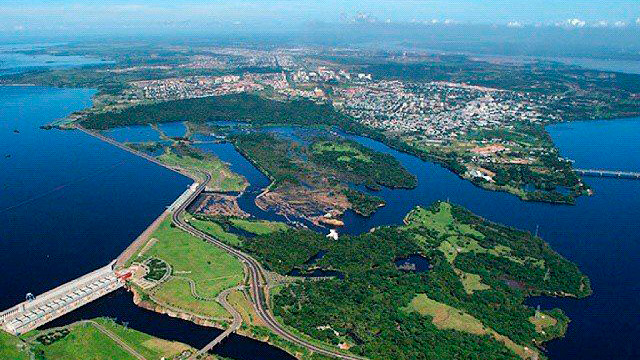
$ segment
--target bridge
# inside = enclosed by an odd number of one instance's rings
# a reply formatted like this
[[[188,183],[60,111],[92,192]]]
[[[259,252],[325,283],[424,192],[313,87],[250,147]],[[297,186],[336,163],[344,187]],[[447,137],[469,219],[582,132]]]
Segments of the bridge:
[[[598,177],[620,178],[627,179],[631,179],[640,180],[640,172],[622,171],[609,170],[595,169],[573,169],[576,173],[583,176]]]
[[[27,299],[23,302],[12,307],[0,313],[0,325],[4,331],[16,335],[24,334],[101,297],[124,286],[125,280],[130,274],[126,272],[118,273],[114,271],[115,259],[110,264],[37,296],[27,293]]]

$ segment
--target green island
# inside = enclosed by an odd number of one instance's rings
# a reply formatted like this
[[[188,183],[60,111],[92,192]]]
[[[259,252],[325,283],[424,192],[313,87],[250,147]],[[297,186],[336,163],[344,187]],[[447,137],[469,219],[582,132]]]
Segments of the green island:
[[[242,247],[257,257],[271,270],[284,274],[295,268],[313,267],[343,273],[343,278],[297,282],[286,285],[274,296],[274,310],[284,323],[315,339],[348,349],[355,354],[373,358],[411,358],[417,354],[426,358],[532,358],[545,356],[536,348],[544,342],[563,335],[569,320],[559,309],[539,312],[522,304],[526,296],[542,294],[556,296],[585,297],[591,293],[589,282],[576,266],[553,251],[542,240],[527,233],[486,221],[457,206],[440,201],[428,209],[417,208],[407,215],[405,225],[378,228],[370,233],[357,236],[342,236],[337,243],[307,230],[294,230],[245,240]],[[428,271],[418,272],[399,269],[394,261],[413,254],[419,254],[427,259],[432,267]],[[305,262],[320,251],[325,251],[324,256],[311,265]]]
[[[373,190],[379,190],[381,186],[393,188],[414,188],[417,183],[416,177],[410,173],[392,156],[374,151],[346,138],[320,130],[305,144],[258,129],[258,131],[230,135],[228,138],[240,152],[270,177],[273,182],[267,192],[257,199],[262,207],[274,209],[285,214],[314,219],[331,224],[333,219],[327,219],[322,215],[330,213],[335,217],[340,215],[349,208],[364,216],[370,215],[379,207],[384,205],[384,201],[377,197],[352,189],[349,184],[364,185]]]
[[[539,295],[583,298],[591,293],[589,280],[577,267],[554,251],[541,239],[529,233],[487,221],[459,206],[438,201],[428,208],[418,207],[407,214],[403,225],[376,228],[371,232],[356,236],[342,235],[337,242],[311,230],[290,228],[275,222],[187,214],[190,224],[252,255],[264,265],[274,279],[270,292],[276,316],[295,333],[316,343],[370,358],[412,358],[416,356],[437,359],[461,358],[533,359],[546,357],[539,349],[544,342],[564,336],[570,320],[560,309],[538,311],[523,304],[528,296]],[[271,335],[260,321],[243,292],[233,291],[228,300],[241,312],[244,322],[241,331],[250,336],[273,343],[302,358],[311,358],[298,348]],[[401,264],[400,260],[417,255],[429,262],[429,268],[418,271]],[[305,276],[318,269],[328,274],[321,280],[309,281]],[[181,294],[187,308],[198,309],[198,301],[184,296],[186,289]],[[232,227],[252,233],[246,236],[231,233]],[[298,270],[300,275],[290,277],[291,270]],[[184,251],[173,256],[189,258]]]
[[[92,320],[78,322],[62,327],[43,330],[35,330],[18,337],[4,333],[0,333],[0,357],[7,360],[48,359],[137,359],[136,353],[148,359],[186,359],[195,353],[196,349],[184,344],[160,339],[127,327],[107,318],[97,318]],[[207,359],[218,359],[213,355],[208,355]]]
[[[275,125],[280,124],[304,126],[334,126],[350,133],[366,136],[423,159],[439,163],[466,179],[483,188],[510,192],[525,200],[572,204],[576,196],[590,193],[590,189],[573,171],[571,163],[561,158],[551,139],[542,126],[519,122],[497,128],[472,129],[451,140],[433,141],[419,131],[391,132],[361,124],[330,107],[303,100],[295,100],[284,102],[272,100],[253,94],[235,94],[213,97],[170,101],[153,104],[140,105],[115,111],[92,114],[85,117],[81,124],[89,128],[102,129],[118,126],[145,124],[151,121],[169,122],[186,120],[196,125],[210,121],[235,121],[246,122],[252,126]],[[323,157],[337,154],[314,144],[312,160],[329,160],[326,165],[346,165],[344,153],[332,159]],[[391,179],[382,180],[384,186],[399,187],[412,187],[410,177],[407,183],[399,177],[400,182],[395,182]],[[369,214],[377,207],[369,205],[355,208],[363,215]],[[380,184],[370,180],[369,184],[375,189]],[[362,160],[352,165],[362,165]],[[245,156],[251,158],[250,154],[243,152]],[[361,167],[352,169],[358,171],[365,167]],[[235,142],[240,151],[244,150]]]

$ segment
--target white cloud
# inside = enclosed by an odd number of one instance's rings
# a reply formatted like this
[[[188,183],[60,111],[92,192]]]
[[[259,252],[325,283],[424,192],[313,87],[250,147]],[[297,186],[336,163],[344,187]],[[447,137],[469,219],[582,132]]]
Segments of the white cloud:
[[[559,26],[566,27],[581,28],[585,26],[586,25],[586,21],[576,18],[571,18],[573,19],[568,19],[562,22],[557,23],[556,25]]]
[[[602,21],[598,21],[591,26],[595,27],[605,27],[609,26],[609,23],[607,21],[601,20]]]
[[[16,31],[23,31],[25,30],[25,26],[23,25],[15,25],[14,27],[13,25],[13,30]]]
[[[627,25],[627,23],[623,21],[617,21],[611,26],[620,28],[622,27],[626,27]]]
[[[522,28],[523,26],[523,24],[521,22],[517,21],[512,21],[507,24],[507,27],[516,28]]]
[[[638,24],[640,27],[640,17],[638,17],[635,22],[637,26]]]

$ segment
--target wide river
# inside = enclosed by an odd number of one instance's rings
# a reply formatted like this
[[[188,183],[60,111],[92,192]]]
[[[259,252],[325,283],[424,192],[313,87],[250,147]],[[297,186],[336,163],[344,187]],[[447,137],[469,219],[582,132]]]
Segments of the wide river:
[[[24,300],[27,292],[38,294],[107,264],[123,250],[191,184],[190,179],[77,131],[41,130],[39,126],[90,105],[94,91],[31,87],[0,87],[0,272],[0,310]],[[130,293],[120,290],[52,322],[47,326],[59,326],[76,320],[104,316],[114,317],[134,328],[162,338],[184,342],[200,348],[217,336],[221,331],[145,310],[134,305]],[[233,334],[213,351],[227,358],[248,360],[293,359],[288,353],[264,343]]]
[[[129,244],[189,183],[188,179],[75,131],[44,131],[37,126],[89,104],[92,91],[17,87],[0,89],[0,160],[3,164],[0,177],[0,267],[5,275],[0,280],[0,307],[7,307],[23,299],[26,292],[38,293],[105,264]],[[393,155],[419,178],[419,186],[412,190],[383,190],[376,193],[388,203],[369,219],[348,212],[345,216],[347,233],[360,233],[374,226],[400,223],[404,214],[417,205],[427,205],[437,200],[451,200],[491,220],[532,231],[539,227],[539,233],[555,249],[574,262],[591,278],[594,295],[584,300],[536,298],[529,302],[544,307],[560,306],[572,319],[566,338],[548,343],[548,355],[553,359],[640,359],[640,347],[635,340],[640,331],[640,180],[585,178],[595,191],[595,196],[579,198],[575,207],[523,202],[508,194],[481,190],[439,166],[393,150],[367,138],[352,136],[355,141]],[[640,171],[640,118],[615,121],[597,121],[555,125],[548,128],[564,156],[574,159],[577,167],[615,169]],[[132,305],[129,293],[119,292],[87,306],[61,319],[57,324],[98,315],[114,316],[136,328],[166,338],[178,340],[199,346],[212,338],[215,331],[145,311]],[[268,180],[228,144],[207,144],[202,147],[217,154],[252,183],[252,189],[240,204],[254,214],[250,199]],[[272,347],[235,336],[215,351],[227,356],[241,359],[282,358]],[[131,129],[130,134],[144,131]]]

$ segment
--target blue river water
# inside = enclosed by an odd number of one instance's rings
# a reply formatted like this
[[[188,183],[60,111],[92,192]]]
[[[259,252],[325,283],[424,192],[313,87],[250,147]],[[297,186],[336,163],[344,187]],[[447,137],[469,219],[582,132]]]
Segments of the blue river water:
[[[91,91],[28,87],[0,87],[0,229],[0,266],[6,276],[0,277],[0,307],[5,308],[23,299],[26,292],[39,293],[105,264],[119,253],[190,184],[188,179],[78,132],[40,130],[38,126],[90,104]],[[579,265],[592,281],[594,295],[583,300],[543,298],[530,299],[529,304],[562,308],[572,320],[566,338],[547,343],[548,355],[553,359],[640,359],[640,348],[635,340],[640,328],[640,181],[596,178],[584,178],[595,191],[594,196],[579,198],[575,207],[523,202],[511,195],[480,189],[439,166],[396,151],[370,139],[347,135],[362,144],[394,156],[419,179],[417,188],[410,190],[383,189],[374,193],[384,198],[388,204],[371,217],[363,217],[351,212],[345,214],[346,225],[342,232],[361,233],[375,226],[400,223],[405,213],[417,205],[427,205],[437,200],[448,200],[460,204],[486,218],[533,232],[538,226],[540,235],[556,250]],[[554,125],[548,129],[564,156],[576,160],[575,167],[640,171],[640,118],[614,121],[596,121]],[[218,331],[146,311],[133,305],[129,294],[123,291],[110,295],[60,319],[55,325],[82,318],[107,315],[129,322],[131,327],[166,338],[200,346],[214,337]],[[239,203],[245,209],[262,217],[251,200],[269,181],[229,144],[201,144],[202,148],[214,152],[251,182],[250,194]],[[272,347],[235,335],[215,350],[222,355],[240,359],[277,359],[285,356]],[[135,138],[148,130],[134,129]],[[119,136],[130,137],[132,132],[123,131]]]
[[[370,217],[364,217],[348,211],[344,217],[346,226],[338,231],[355,234],[365,232],[373,227],[401,223],[405,214],[417,205],[427,206],[436,200],[447,200],[459,204],[488,219],[533,232],[537,231],[553,248],[578,265],[591,279],[594,295],[582,300],[550,298],[529,299],[529,305],[545,308],[561,307],[572,320],[566,338],[547,343],[548,355],[553,359],[640,359],[640,347],[635,339],[640,332],[640,199],[640,181],[619,179],[585,178],[586,182],[595,190],[595,196],[579,198],[575,206],[525,202],[509,194],[483,190],[462,179],[440,166],[394,150],[376,141],[358,136],[344,135],[370,148],[393,155],[410,171],[418,177],[418,187],[410,190],[385,188],[372,193],[385,199],[387,204]],[[578,122],[549,126],[548,130],[564,156],[575,160],[575,167],[629,170],[640,171],[640,118],[626,120]],[[207,147],[208,149],[232,164],[232,169],[246,177],[250,182],[265,183],[266,179],[245,159],[233,161],[241,156],[228,144]],[[241,201],[240,206],[250,211]]]
[[[38,46],[27,46],[19,48],[15,48],[4,46],[0,46],[0,75],[18,73],[30,70],[46,68],[65,68],[79,66],[83,66],[103,64],[109,64],[114,62],[91,57],[81,56],[56,56],[44,54],[25,54],[12,51],[23,50],[29,50],[39,48]]]
[[[0,214],[0,269],[4,275],[0,277],[0,309],[5,309],[23,300],[27,292],[38,294],[107,264],[123,250],[190,185],[192,180],[77,131],[41,130],[39,126],[90,105],[94,91],[31,87],[0,87]],[[222,331],[151,312],[135,306],[129,293],[120,290],[48,324],[54,326],[99,316],[110,316],[129,323],[130,327],[164,338],[183,342],[201,348]],[[287,359],[292,357],[283,351],[267,344],[234,334],[214,349],[216,353],[229,358],[245,360]]]

